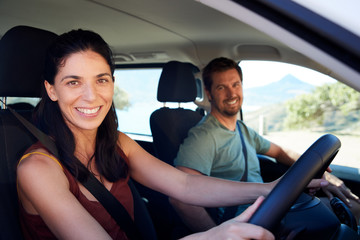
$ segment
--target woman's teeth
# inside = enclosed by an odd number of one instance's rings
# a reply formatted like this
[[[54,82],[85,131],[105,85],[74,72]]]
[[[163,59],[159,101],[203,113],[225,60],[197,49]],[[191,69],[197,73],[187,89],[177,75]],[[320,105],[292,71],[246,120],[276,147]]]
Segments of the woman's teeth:
[[[93,114],[99,111],[100,107],[95,107],[97,108],[88,109],[90,108],[77,108],[78,111],[83,113],[86,114]]]

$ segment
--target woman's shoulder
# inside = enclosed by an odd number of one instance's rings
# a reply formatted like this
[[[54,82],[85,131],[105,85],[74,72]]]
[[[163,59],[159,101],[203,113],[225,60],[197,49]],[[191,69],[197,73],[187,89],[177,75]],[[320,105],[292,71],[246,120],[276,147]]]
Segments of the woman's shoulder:
[[[42,205],[42,200],[50,198],[56,198],[56,193],[67,191],[69,191],[70,185],[63,168],[59,161],[44,148],[40,147],[35,147],[25,153],[17,165],[17,188],[20,201],[24,207],[25,210],[32,214],[38,214],[38,210],[34,207]]]
[[[122,132],[119,131],[118,141],[118,145],[121,150],[126,154],[124,155],[128,155],[129,151],[130,151],[137,148],[136,147],[137,143],[126,134]]]
[[[38,144],[35,144],[28,149],[21,158],[18,163],[18,167],[26,165],[27,166],[43,166],[41,165],[48,166],[55,166],[59,167],[63,169],[62,165],[56,157],[50,153],[47,149],[42,146]]]
[[[31,149],[31,150],[26,152],[19,161],[17,167],[17,175],[18,181],[25,179],[24,181],[34,178],[42,178],[42,176],[48,176],[50,177],[57,173],[64,171],[63,167],[59,161],[50,153],[43,147],[39,146]]]
[[[149,158],[149,156],[153,157],[140,146],[137,142],[127,135],[125,133],[119,132],[118,142],[118,146],[124,155],[125,159],[126,157],[129,162],[132,160],[137,159],[142,159]]]

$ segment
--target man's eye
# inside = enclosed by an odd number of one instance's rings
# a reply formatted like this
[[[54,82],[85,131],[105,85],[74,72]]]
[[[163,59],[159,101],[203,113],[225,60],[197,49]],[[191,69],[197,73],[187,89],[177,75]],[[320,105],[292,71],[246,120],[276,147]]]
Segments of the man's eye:
[[[110,81],[107,79],[99,79],[98,82],[101,83],[105,83]]]

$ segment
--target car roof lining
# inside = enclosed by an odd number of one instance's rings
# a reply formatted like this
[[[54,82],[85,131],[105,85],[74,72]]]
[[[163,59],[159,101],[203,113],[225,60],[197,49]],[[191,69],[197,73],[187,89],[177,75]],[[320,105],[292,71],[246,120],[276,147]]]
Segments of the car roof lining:
[[[1,0],[0,5],[0,34],[3,34],[15,24],[23,25],[26,23],[31,26],[51,31],[60,34],[74,28],[91,29],[98,33],[108,42],[118,60],[119,64],[164,63],[171,60],[191,62],[201,68],[215,56],[223,56],[231,58],[237,61],[246,60],[271,60],[297,64],[317,70],[326,74],[332,75],[331,71],[300,53],[292,49],[264,33],[227,15],[208,7],[197,1],[191,0],[174,1],[164,0],[151,1],[143,0],[124,0],[120,1],[112,0],[31,0],[31,4],[26,0]],[[259,47],[251,56],[250,50],[246,51],[246,47],[252,50]],[[110,20],[116,18],[116,22]]]

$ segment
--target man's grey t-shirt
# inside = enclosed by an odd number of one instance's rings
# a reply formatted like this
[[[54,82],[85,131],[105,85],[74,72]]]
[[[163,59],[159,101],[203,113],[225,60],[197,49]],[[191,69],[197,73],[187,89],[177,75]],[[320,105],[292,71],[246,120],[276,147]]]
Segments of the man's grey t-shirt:
[[[174,161],[175,166],[184,166],[198,171],[206,175],[231,180],[239,181],[244,173],[245,165],[245,160],[242,148],[242,144],[238,127],[235,131],[229,130],[224,126],[212,115],[208,114],[194,127],[189,131],[188,136],[180,147],[178,154]],[[247,127],[242,121],[238,122],[244,138],[247,153],[248,169],[248,182],[263,182],[260,173],[259,161],[256,154],[265,154],[270,149],[270,142],[262,137],[252,129]]]

